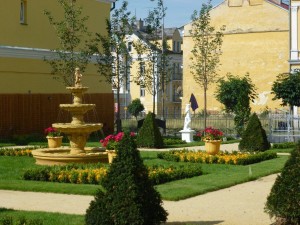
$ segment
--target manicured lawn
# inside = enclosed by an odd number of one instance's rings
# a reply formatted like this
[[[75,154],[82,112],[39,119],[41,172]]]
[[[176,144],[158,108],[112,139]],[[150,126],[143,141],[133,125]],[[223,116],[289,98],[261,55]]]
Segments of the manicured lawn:
[[[0,208],[0,225],[2,219],[9,217],[13,218],[13,221],[16,223],[19,219],[24,218],[28,221],[31,220],[39,220],[43,222],[43,225],[83,225],[84,223],[84,216],[78,215],[72,215],[56,213],[39,212],[23,211],[12,210],[3,208]]]
[[[255,164],[250,165],[251,167],[252,175],[249,175],[249,166],[206,164],[202,165],[204,175],[192,178],[175,181],[163,184],[157,186],[157,190],[161,193],[163,199],[170,200],[179,200],[205,193],[211,191],[231,186],[274,173],[280,172],[288,156],[281,156],[276,159],[270,160]],[[56,183],[48,182],[28,181],[22,180],[22,176],[25,170],[36,167],[34,158],[25,156],[21,157],[0,156],[0,189],[45,192],[66,193],[88,195],[94,195],[97,189],[102,187],[100,185],[76,184]],[[146,165],[155,165],[162,164],[166,166],[178,163],[176,162],[169,162],[157,158],[157,152],[152,151],[150,152],[141,152],[141,155]],[[181,162],[179,164],[183,164],[186,162]]]

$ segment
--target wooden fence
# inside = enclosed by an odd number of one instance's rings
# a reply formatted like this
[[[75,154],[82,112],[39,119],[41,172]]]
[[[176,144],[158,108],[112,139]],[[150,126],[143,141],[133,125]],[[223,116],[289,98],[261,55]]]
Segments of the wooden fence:
[[[34,133],[39,134],[43,133],[44,129],[54,123],[58,122],[67,123],[71,122],[71,118],[68,112],[65,112],[59,108],[59,104],[72,104],[72,96],[69,94],[0,94],[0,138],[8,138],[15,135],[34,134]],[[95,104],[96,106],[94,110],[88,112],[85,116],[85,121],[88,123],[103,123],[103,129],[104,133],[112,133],[114,128],[113,95],[112,93],[107,93],[103,94],[84,94],[84,103],[91,104]]]

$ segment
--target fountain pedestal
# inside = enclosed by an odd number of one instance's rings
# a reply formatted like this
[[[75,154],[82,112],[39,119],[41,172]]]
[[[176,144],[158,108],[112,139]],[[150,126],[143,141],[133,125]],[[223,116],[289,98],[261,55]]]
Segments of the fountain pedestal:
[[[76,68],[75,77],[75,87],[67,87],[66,89],[70,91],[73,97],[73,104],[60,104],[60,108],[71,113],[72,119],[71,123],[55,123],[51,125],[62,133],[66,134],[70,142],[70,146],[68,149],[64,148],[59,150],[51,151],[48,149],[42,149],[33,151],[33,156],[37,159],[36,164],[45,164],[49,165],[58,164],[65,164],[69,162],[81,162],[85,163],[92,162],[102,161],[106,158],[107,161],[107,154],[104,148],[95,148],[87,150],[85,146],[90,133],[101,129],[103,125],[99,123],[92,124],[84,122],[84,114],[95,107],[95,104],[83,104],[83,93],[87,91],[89,87],[83,87],[81,84],[81,78],[82,76],[78,68]],[[61,155],[58,153],[62,153]]]

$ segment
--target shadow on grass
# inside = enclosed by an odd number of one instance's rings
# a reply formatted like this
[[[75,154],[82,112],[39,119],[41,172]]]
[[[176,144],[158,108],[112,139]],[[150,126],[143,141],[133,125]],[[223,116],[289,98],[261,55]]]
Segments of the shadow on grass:
[[[0,214],[1,212],[14,211],[13,209],[1,208],[0,206]]]
[[[214,225],[219,224],[225,221],[221,220],[217,220],[219,221],[197,221],[181,222],[168,222],[164,224],[166,225]]]

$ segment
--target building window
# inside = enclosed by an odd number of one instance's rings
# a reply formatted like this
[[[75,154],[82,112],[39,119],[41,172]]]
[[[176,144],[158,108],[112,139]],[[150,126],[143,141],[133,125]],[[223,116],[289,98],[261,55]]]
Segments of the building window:
[[[180,47],[181,49],[180,42],[177,42],[177,52],[180,52],[181,51]]]
[[[144,87],[140,87],[140,97],[145,97],[145,88]]]
[[[21,0],[20,5],[20,23],[22,24],[26,24],[27,22],[27,2],[25,0]]]
[[[132,52],[132,42],[128,42],[128,52]]]

